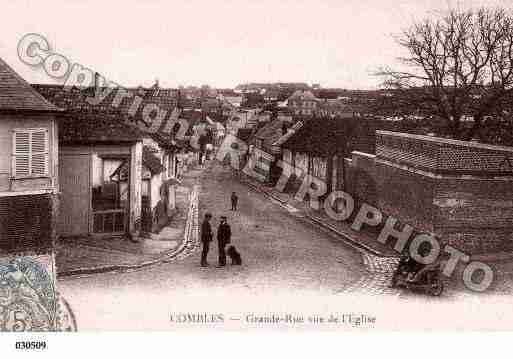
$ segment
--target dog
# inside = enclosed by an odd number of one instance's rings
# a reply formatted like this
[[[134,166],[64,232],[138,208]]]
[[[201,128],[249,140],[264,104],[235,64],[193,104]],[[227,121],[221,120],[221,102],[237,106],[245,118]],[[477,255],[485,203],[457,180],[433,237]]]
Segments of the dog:
[[[232,245],[228,248],[227,253],[227,254],[230,258],[232,262],[232,265],[242,265],[242,261],[240,253],[239,253],[233,245]]]

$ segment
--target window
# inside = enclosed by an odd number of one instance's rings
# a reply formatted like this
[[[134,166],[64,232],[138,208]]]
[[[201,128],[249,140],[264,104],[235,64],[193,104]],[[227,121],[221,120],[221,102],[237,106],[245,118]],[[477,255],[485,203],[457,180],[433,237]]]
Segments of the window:
[[[168,166],[168,178],[172,178],[175,177],[174,168],[173,156],[172,155],[168,155],[168,162],[167,160]]]
[[[13,177],[17,178],[30,177],[43,177],[48,175],[48,129],[16,129],[13,134]]]

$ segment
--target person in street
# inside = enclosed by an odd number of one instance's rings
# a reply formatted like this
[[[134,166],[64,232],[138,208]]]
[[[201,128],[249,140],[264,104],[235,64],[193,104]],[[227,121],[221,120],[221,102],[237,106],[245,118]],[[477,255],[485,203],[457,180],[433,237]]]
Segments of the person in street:
[[[238,200],[238,196],[237,196],[236,192],[232,192],[231,197],[231,209],[232,211],[236,211],[237,209]]]
[[[221,216],[219,226],[217,231],[217,235],[219,254],[219,262],[217,266],[222,267],[226,265],[226,253],[225,249],[226,245],[231,242],[231,230],[230,226],[227,222],[227,216]]]
[[[211,220],[212,216],[208,211],[205,215],[204,220],[202,224],[201,231],[201,241],[203,246],[202,250],[201,261],[201,266],[204,267],[208,266],[207,257],[209,250],[210,243],[213,239],[213,235],[210,223],[210,218]]]

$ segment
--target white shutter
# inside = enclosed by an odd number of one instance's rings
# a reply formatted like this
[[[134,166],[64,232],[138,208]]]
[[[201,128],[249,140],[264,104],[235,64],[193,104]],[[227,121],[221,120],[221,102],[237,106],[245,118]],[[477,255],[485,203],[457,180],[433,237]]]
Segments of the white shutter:
[[[45,176],[48,172],[48,133],[45,129],[40,131],[35,131],[31,133],[31,176]]]
[[[14,156],[13,167],[13,173],[15,177],[25,177],[30,175],[30,132],[15,131],[13,137],[13,152]]]
[[[32,176],[37,177],[48,175],[48,132],[46,129],[29,129],[25,130],[15,130],[13,137],[13,171],[14,177],[28,177]]]

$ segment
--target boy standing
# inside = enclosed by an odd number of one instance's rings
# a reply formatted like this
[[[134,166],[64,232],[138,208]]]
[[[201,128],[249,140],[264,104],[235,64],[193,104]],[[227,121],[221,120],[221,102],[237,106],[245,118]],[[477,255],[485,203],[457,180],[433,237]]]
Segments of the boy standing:
[[[231,210],[236,211],[237,209],[238,197],[236,193],[237,192],[232,192],[231,197]]]

